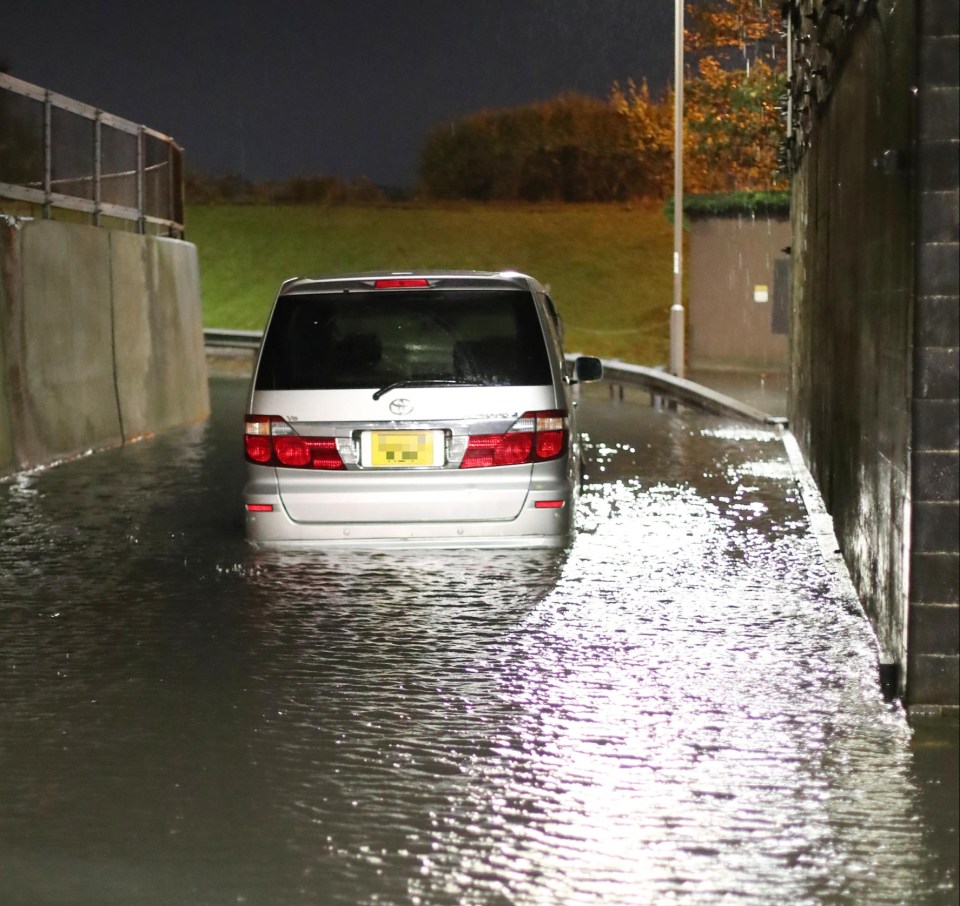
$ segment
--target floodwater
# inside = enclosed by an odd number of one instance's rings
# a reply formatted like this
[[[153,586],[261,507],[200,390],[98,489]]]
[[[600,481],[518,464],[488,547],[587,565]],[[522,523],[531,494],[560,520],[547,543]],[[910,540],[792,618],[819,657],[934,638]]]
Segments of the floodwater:
[[[629,398],[615,404],[593,389],[582,405],[591,452],[577,538],[565,554],[491,551],[258,553],[244,545],[239,507],[243,380],[212,380],[214,413],[210,423],[9,480],[0,485],[0,899],[4,906],[178,904],[896,904],[957,902],[955,781],[942,767],[951,750],[936,727],[919,744],[901,709],[882,700],[875,643],[858,605],[823,562],[777,434],[715,418],[653,409]]]

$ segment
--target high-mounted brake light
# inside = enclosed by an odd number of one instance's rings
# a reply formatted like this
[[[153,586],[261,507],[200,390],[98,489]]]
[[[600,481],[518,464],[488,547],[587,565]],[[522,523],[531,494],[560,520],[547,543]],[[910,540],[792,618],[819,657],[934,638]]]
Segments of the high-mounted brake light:
[[[247,460],[258,465],[268,465],[276,467],[327,470],[341,470],[345,468],[337,448],[336,438],[297,435],[291,427],[281,416],[247,415],[245,419],[245,452]]]
[[[374,289],[401,288],[425,288],[430,286],[428,279],[418,278],[384,278],[378,279],[374,282]]]
[[[460,468],[477,468],[530,463],[558,459],[566,453],[568,446],[568,421],[566,412],[562,410],[545,410],[524,413],[505,434],[479,435],[470,437]]]

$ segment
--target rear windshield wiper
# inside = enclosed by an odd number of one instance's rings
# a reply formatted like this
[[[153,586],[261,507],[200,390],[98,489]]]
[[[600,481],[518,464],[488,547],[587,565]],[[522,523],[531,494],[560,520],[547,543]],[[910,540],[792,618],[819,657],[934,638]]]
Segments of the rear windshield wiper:
[[[446,379],[407,379],[395,381],[384,386],[373,394],[373,399],[377,400],[392,390],[403,387],[422,387],[445,386],[483,386],[475,381],[468,380]]]

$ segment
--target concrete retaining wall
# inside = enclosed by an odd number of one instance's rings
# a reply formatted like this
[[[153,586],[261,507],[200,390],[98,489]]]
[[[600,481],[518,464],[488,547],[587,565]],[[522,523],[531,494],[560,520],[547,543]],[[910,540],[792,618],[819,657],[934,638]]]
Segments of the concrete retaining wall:
[[[182,241],[107,230],[89,226],[47,221],[0,225],[0,475],[96,449],[108,447],[207,417],[209,411],[196,248]]]

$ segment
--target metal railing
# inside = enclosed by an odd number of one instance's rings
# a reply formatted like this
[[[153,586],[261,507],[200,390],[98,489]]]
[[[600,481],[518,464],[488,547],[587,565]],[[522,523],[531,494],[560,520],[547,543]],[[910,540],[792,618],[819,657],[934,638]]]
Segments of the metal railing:
[[[183,151],[169,136],[0,72],[0,198],[41,209],[43,219],[50,219],[54,208],[89,214],[94,225],[109,225],[109,219],[133,223],[137,232],[182,237],[184,230],[183,197]]]
[[[262,339],[262,331],[221,329],[205,328],[204,333],[205,346],[212,347],[258,350]]]

